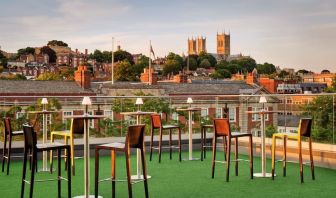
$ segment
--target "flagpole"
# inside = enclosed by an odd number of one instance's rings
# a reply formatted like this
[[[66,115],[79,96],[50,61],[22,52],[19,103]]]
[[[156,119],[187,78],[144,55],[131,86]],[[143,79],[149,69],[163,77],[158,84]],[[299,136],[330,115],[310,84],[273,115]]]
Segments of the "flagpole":
[[[113,86],[114,82],[114,37],[112,37],[112,52],[110,53],[112,53],[111,68],[111,78],[112,76],[111,81]]]
[[[149,79],[148,77],[149,85],[153,84],[151,82],[151,76],[152,78],[151,73],[151,39],[149,42]]]

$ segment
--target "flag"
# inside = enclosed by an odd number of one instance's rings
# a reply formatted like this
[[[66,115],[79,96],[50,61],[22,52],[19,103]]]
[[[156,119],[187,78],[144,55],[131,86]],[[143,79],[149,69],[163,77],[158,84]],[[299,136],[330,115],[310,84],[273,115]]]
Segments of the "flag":
[[[152,45],[150,45],[150,51],[153,55],[153,56],[155,60],[155,54],[153,50]]]

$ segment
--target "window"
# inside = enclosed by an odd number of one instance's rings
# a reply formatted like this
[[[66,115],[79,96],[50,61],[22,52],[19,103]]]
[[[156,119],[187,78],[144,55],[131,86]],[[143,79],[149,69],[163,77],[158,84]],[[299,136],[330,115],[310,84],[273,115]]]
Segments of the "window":
[[[94,119],[90,119],[89,122],[89,126],[90,128],[94,128]],[[89,116],[90,115],[93,115],[93,111],[88,111]]]
[[[175,112],[173,112],[172,115],[172,120],[178,120],[178,114]]]
[[[236,120],[236,108],[235,107],[233,108],[229,108],[229,121],[231,122],[235,122]]]
[[[21,112],[16,112],[16,119],[18,119],[24,117],[25,117],[25,112],[19,111]]]
[[[253,113],[252,116],[252,121],[260,121],[260,119],[261,119],[259,114],[255,113]],[[261,111],[262,109],[263,108],[257,107],[252,107],[252,111]],[[265,114],[265,121],[268,121],[269,120],[269,116],[268,115],[270,114]],[[268,111],[268,107],[265,107],[265,111]]]
[[[67,123],[69,119],[65,119],[64,117],[68,117],[73,115],[73,112],[71,111],[63,111],[63,123],[67,124]]]
[[[202,109],[201,112],[201,117],[207,117],[208,115],[208,109]]]
[[[222,116],[222,108],[216,108],[216,118],[221,118]]]
[[[104,110],[104,115],[108,118],[112,120],[113,120],[113,111],[111,110]]]

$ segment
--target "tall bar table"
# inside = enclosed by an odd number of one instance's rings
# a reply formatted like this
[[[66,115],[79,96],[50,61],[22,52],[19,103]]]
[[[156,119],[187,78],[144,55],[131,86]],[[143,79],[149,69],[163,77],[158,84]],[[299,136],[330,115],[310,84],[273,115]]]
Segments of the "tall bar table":
[[[140,149],[137,149],[137,174],[131,176],[132,180],[139,180],[143,179],[141,157]],[[137,125],[141,124],[141,116],[144,116],[154,114],[157,112],[148,112],[140,111],[136,111],[134,112],[122,112],[119,114],[126,116],[136,116],[137,121]],[[151,178],[151,176],[147,174],[147,179]]]
[[[106,117],[102,115],[91,115],[86,114],[82,115],[74,116],[63,117],[69,119],[76,118],[85,120],[84,121],[84,195],[74,197],[77,198],[94,198],[94,195],[90,195],[90,161],[89,134],[89,121],[92,120],[104,118]]]
[[[200,111],[203,109],[201,108],[187,108],[185,109],[176,109],[176,111],[187,111],[188,113],[188,124],[189,140],[189,156],[188,160],[198,160],[198,158],[193,158],[192,151],[193,153],[193,149],[192,145],[193,147],[192,130],[192,120],[193,122],[192,116],[192,112]]]
[[[43,125],[42,134],[42,143],[45,144],[48,142],[47,133],[47,115],[58,112],[59,111],[55,111],[43,110],[41,111],[29,111],[26,113],[31,114],[35,114],[36,116],[35,121],[33,125],[34,126],[35,126],[38,120],[41,115],[43,116],[43,120],[42,127]],[[43,155],[42,164],[42,169],[41,169],[38,171],[49,172],[50,170],[48,167],[48,155],[47,151],[43,151],[42,157]]]
[[[254,173],[255,178],[256,177],[265,178],[272,177],[272,174],[266,172],[266,149],[265,136],[266,138],[265,129],[265,115],[268,114],[279,113],[276,111],[268,111],[262,110],[260,111],[246,111],[246,113],[255,114],[259,114],[261,117],[261,169],[262,169],[261,173]]]

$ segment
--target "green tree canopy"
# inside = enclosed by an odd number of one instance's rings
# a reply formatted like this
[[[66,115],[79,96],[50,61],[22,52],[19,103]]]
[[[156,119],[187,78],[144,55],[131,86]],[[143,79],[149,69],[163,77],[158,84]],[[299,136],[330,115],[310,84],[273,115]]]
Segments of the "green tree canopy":
[[[46,72],[44,73],[39,75],[39,76],[35,79],[40,81],[47,80],[63,80],[63,77],[59,74],[50,72]]]
[[[203,60],[206,59],[209,61],[210,65],[210,67],[215,67],[217,63],[217,61],[211,54],[203,52],[202,51],[199,55],[197,60],[199,64],[200,65]]]
[[[7,66],[8,58],[7,60],[6,56],[3,55],[2,51],[0,51],[0,66],[2,66],[2,70],[4,66],[5,68]],[[2,72],[1,68],[0,70],[0,74]]]
[[[62,41],[54,40],[52,40],[48,42],[47,45],[50,46],[61,46],[68,47],[68,44]]]
[[[117,64],[115,68],[114,74],[114,78],[117,80],[122,81],[134,81],[132,80],[136,79],[134,72],[133,74],[132,66],[128,60],[123,60]]]
[[[134,62],[132,54],[126,51],[122,50],[117,50],[119,51],[114,52],[114,61],[116,62],[125,60],[129,60],[128,61],[132,66],[134,63]]]
[[[90,60],[91,59],[95,59],[97,62],[102,63],[104,62],[104,56],[102,52],[100,50],[96,49],[95,48],[94,52],[89,55]]]
[[[181,65],[179,61],[175,60],[168,59],[165,64],[163,68],[163,75],[167,75],[171,73],[176,74],[178,74],[181,69],[182,69]]]
[[[230,71],[226,69],[219,69],[217,70],[212,74],[209,76],[215,79],[231,78],[231,76],[232,76]]]
[[[19,49],[17,53],[17,57],[20,57],[22,55],[34,54],[35,52],[35,48],[31,47],[27,47],[25,48]]]
[[[208,59],[204,59],[200,62],[199,67],[203,68],[208,69],[211,67],[211,64]]]
[[[198,66],[197,59],[193,58],[195,57],[190,56],[189,59],[189,70],[196,70]],[[185,64],[187,67],[188,63],[188,57],[185,61]]]
[[[14,74],[16,75],[12,74],[11,74],[4,76],[0,76],[0,80],[27,80],[27,79],[24,75],[18,74]]]
[[[174,60],[178,62],[182,70],[183,66],[184,68],[184,63],[183,58],[179,55],[172,52],[170,52],[166,58],[168,60]]]
[[[257,67],[256,67],[259,74],[272,74],[276,72],[276,69],[274,65],[266,62],[263,64],[258,64]]]
[[[246,57],[248,58],[243,58],[235,60],[233,60],[229,63],[237,64],[241,66],[244,73],[245,72],[252,72],[254,68],[256,68],[257,65],[255,60],[252,58]]]

